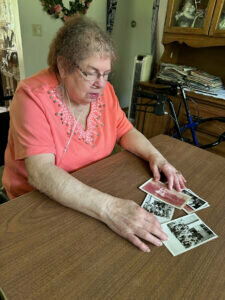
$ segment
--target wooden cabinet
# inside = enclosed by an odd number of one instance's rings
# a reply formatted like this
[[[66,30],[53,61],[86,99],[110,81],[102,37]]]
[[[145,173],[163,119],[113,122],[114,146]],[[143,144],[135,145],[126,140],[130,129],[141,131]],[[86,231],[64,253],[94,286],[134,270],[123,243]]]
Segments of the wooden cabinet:
[[[160,61],[161,62],[194,67],[213,75],[221,77],[225,85],[225,0],[203,0],[199,1],[193,0],[168,0],[168,4],[163,37],[163,42],[165,49]],[[192,115],[204,118],[211,117],[225,117],[225,100],[209,96],[202,95],[193,91],[187,92],[188,102]],[[145,136],[149,138],[161,133],[172,135],[174,132],[174,123],[172,119],[169,115],[159,116],[152,114],[138,111],[136,115],[136,126]],[[225,131],[225,123],[220,123],[216,122],[203,124],[197,128],[197,136],[201,145],[213,142],[220,135]],[[225,141],[219,145],[209,150],[225,157]],[[140,83],[139,88],[145,91],[151,91],[155,85],[154,81],[147,83]],[[187,121],[183,104],[179,116],[179,123],[181,127]],[[177,109],[182,97],[178,95],[171,98],[176,109]],[[190,137],[190,132],[186,130],[184,137]],[[143,104],[149,100],[143,99],[139,99]],[[190,9],[184,12],[184,6]],[[196,22],[196,15],[204,17],[198,17]],[[143,110],[147,108],[139,106]],[[189,15],[189,20],[185,19]],[[169,111],[168,107],[164,108]],[[150,111],[151,107],[146,110]]]
[[[142,105],[138,106],[141,111],[137,111],[136,116],[136,128],[144,134],[148,138],[161,134],[165,134],[173,136],[176,132],[176,131],[173,119],[169,114],[158,116],[152,113],[152,107],[147,108]],[[209,118],[212,117],[225,117],[225,100],[210,97],[192,92],[186,92],[188,104],[193,117]],[[225,132],[225,123],[214,121],[202,124],[196,128],[196,133],[199,144],[202,145],[214,142],[218,136]],[[173,103],[177,113],[179,105],[181,102],[181,107],[178,119],[181,128],[187,121],[186,115],[183,103],[181,99],[181,94],[176,96],[169,96]],[[155,87],[161,87],[151,82],[141,82],[139,85],[139,89],[146,92],[152,92]],[[208,149],[212,152],[225,157],[225,141],[218,146]],[[188,128],[183,134],[184,137],[191,142],[191,133]],[[145,98],[139,98],[138,103],[152,103],[152,101]],[[165,104],[165,111],[169,113],[170,111],[168,104]]]
[[[185,0],[168,0],[168,5],[163,38],[163,43],[166,44],[176,41],[180,43],[185,43],[190,46],[195,47],[205,47],[225,45],[225,0],[203,0],[199,1]]]
[[[221,37],[225,37],[225,0],[219,0],[221,1],[217,1],[215,8],[214,15],[214,19],[213,17],[212,22],[209,34],[211,36]]]
[[[167,16],[165,26],[165,32],[177,33],[190,34],[203,34],[208,35],[209,30],[216,3],[216,1],[207,0],[201,1],[196,1],[196,7],[194,1],[184,0],[186,1],[180,0],[168,0]]]

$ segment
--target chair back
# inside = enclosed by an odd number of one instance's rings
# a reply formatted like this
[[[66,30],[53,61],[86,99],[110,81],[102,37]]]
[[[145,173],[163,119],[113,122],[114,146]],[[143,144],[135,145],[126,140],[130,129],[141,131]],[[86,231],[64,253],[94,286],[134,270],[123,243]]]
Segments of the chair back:
[[[4,155],[8,140],[9,121],[10,120],[9,115],[9,111],[5,112],[0,113],[0,166],[3,165],[4,165]]]

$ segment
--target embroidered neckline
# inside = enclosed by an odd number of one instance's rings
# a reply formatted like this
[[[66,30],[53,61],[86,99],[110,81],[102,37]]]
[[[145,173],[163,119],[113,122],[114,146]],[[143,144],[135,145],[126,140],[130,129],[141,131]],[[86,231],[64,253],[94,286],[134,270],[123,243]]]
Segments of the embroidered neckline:
[[[78,140],[83,142],[88,145],[94,147],[97,139],[100,135],[100,126],[104,126],[104,124],[101,120],[105,105],[105,104],[101,96],[95,102],[91,102],[89,116],[88,114],[87,119],[86,130],[84,130],[79,122],[72,114],[63,100],[62,93],[59,92],[59,87],[56,87],[48,91],[50,101],[57,106],[58,110],[55,114],[56,117],[60,118],[61,124],[66,127],[66,131],[69,138],[70,137],[74,123],[77,122],[76,127],[74,131],[74,135]]]

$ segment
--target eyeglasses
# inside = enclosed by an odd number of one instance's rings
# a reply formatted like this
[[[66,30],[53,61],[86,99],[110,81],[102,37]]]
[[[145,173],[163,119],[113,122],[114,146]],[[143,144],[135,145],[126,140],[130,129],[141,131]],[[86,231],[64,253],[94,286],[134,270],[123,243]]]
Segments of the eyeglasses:
[[[80,73],[83,77],[86,80],[90,82],[94,82],[96,81],[102,76],[105,81],[107,81],[110,74],[110,72],[102,74],[96,71],[97,72],[89,73],[84,71],[79,67],[81,66],[76,65],[76,67],[80,72]]]

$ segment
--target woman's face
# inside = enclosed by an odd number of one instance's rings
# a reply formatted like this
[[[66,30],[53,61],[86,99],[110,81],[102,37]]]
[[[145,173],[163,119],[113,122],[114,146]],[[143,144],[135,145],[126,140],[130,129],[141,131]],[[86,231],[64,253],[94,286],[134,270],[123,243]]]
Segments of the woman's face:
[[[67,92],[72,103],[80,105],[81,104],[88,104],[92,102],[97,100],[104,88],[106,84],[107,80],[107,76],[111,70],[111,59],[109,55],[101,56],[96,54],[87,59],[81,61],[79,65],[76,67],[74,72],[70,74],[65,72],[63,79]]]

